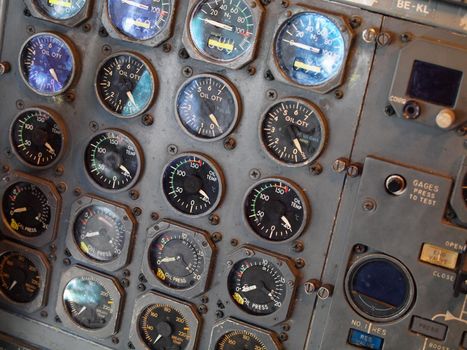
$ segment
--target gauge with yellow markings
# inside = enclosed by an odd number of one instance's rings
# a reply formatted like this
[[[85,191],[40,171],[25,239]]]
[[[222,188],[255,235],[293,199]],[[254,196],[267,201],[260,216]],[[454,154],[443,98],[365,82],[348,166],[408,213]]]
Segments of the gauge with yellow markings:
[[[33,17],[39,18],[51,22],[70,27],[74,27],[81,23],[90,17],[92,10],[94,0],[24,0],[25,4]]]

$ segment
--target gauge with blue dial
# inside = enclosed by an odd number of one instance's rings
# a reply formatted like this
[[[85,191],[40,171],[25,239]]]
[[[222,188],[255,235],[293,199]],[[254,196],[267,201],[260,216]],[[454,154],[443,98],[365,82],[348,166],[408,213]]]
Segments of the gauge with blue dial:
[[[143,41],[151,39],[155,37],[165,29],[169,23],[173,7],[172,0],[107,0],[108,15],[113,26],[124,35],[131,39]]]
[[[56,20],[67,20],[75,16],[82,11],[85,6],[89,0],[35,0],[36,5],[49,17]]]
[[[203,0],[198,3],[192,12],[189,25],[189,31],[191,40],[198,51],[207,58],[217,62],[228,62],[237,59],[253,49],[257,34],[258,29],[258,25],[255,21],[250,5],[244,0]]]
[[[343,68],[346,55],[346,44],[342,33],[336,23],[329,17],[323,14],[312,12],[303,12],[295,15],[282,24],[276,36],[274,47],[275,60],[282,73],[290,80],[295,83],[303,86],[314,87],[324,84],[337,76]]]
[[[19,60],[20,71],[23,79],[27,86],[39,95],[50,96],[55,96],[61,94],[69,88],[73,81],[76,69],[76,61],[75,50],[72,46],[71,42],[64,36],[48,32],[42,32],[31,37],[24,43],[20,53]]]
[[[111,56],[104,61],[98,69],[95,85],[97,96],[103,108],[115,116],[122,118],[131,118],[142,114],[151,106],[154,100],[156,92],[156,74],[150,63],[142,56],[135,53],[125,52],[121,52]]]

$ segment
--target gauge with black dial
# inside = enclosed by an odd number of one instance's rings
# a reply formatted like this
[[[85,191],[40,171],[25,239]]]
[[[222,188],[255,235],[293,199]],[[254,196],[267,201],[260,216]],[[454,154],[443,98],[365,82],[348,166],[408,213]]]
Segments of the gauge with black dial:
[[[141,172],[142,162],[142,157],[139,146],[130,135],[118,130],[106,130],[93,137],[86,148],[85,155],[85,165],[87,173],[93,182],[102,189],[110,191],[122,191],[132,187],[137,181]]]
[[[22,111],[14,120],[10,128],[10,142],[13,150],[20,160],[29,166],[37,168],[44,168],[52,166],[59,160],[65,145],[65,128],[61,118],[56,113],[40,108],[33,108]]]
[[[143,114],[153,103],[156,93],[157,80],[155,71],[150,62],[139,54],[127,52],[122,52],[111,55],[99,66],[97,73],[95,87],[98,99],[103,108],[116,117],[125,118],[131,118]]]
[[[261,340],[253,333],[246,331],[233,331],[223,335],[218,341],[216,345],[215,350],[241,350],[245,349],[258,350],[268,350]]]
[[[56,20],[67,20],[74,17],[83,10],[89,0],[34,0],[34,3],[39,6],[42,11],[49,17]]]
[[[165,197],[171,206],[178,211],[183,214],[194,217],[206,215],[214,211],[221,199],[224,187],[223,182],[223,176],[219,167],[211,160],[204,156],[196,154],[183,154],[169,163],[164,170],[162,180],[162,186]]]
[[[26,41],[20,51],[19,62],[21,76],[28,87],[39,95],[50,96],[59,95],[68,89],[72,83],[75,75],[77,63],[76,51],[72,45],[70,40],[63,36],[58,34],[48,32],[44,32],[33,35]]]
[[[318,107],[305,100],[297,98],[286,98],[276,103],[267,110],[261,118],[259,131],[261,143],[263,147],[271,158],[283,165],[290,167],[301,167],[309,164],[318,158],[325,146],[327,137],[326,122]]]
[[[220,139],[226,136],[233,130],[237,123],[240,111],[239,96],[238,92],[232,84],[224,78],[217,75],[209,74],[201,74],[190,79],[182,85],[177,94],[176,109],[177,116],[179,123],[188,134],[196,139],[203,141],[212,141]]]
[[[246,221],[251,229],[260,237],[272,242],[281,242],[293,239],[299,236],[303,231],[309,219],[310,213],[309,205],[306,197],[302,190],[296,185],[289,180],[278,178],[269,178],[261,181],[253,185],[247,192],[244,202],[244,214]]]

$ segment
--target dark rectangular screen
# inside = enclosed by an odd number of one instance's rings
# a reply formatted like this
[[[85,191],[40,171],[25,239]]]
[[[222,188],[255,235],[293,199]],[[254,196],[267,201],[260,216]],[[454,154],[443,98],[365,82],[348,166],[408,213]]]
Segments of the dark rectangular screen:
[[[410,97],[426,101],[432,103],[445,106],[454,107],[458,93],[463,74],[463,72],[453,69],[421,61],[415,60],[413,66],[407,93]]]

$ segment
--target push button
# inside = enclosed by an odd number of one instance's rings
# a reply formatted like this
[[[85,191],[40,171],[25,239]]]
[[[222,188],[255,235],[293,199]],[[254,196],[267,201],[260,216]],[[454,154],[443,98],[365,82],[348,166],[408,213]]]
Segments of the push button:
[[[459,253],[452,251],[430,244],[424,243],[422,249],[420,257],[420,261],[428,263],[432,265],[439,266],[447,269],[454,270],[456,269],[457,261],[458,261]]]
[[[380,337],[370,334],[354,329],[350,329],[348,340],[348,343],[355,346],[365,349],[377,350],[381,350],[383,347],[384,339]]]
[[[412,317],[412,322],[410,328],[412,332],[420,334],[433,339],[440,340],[440,341],[444,340],[447,332],[447,326],[443,324],[426,319],[416,316]]]

